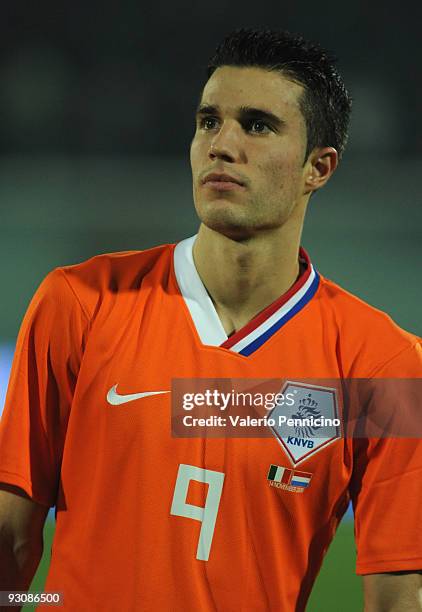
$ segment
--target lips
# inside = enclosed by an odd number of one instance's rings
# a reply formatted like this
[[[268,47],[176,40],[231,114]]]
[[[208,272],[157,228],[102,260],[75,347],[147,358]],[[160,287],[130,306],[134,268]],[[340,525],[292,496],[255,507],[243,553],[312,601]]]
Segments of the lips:
[[[241,186],[245,186],[240,180],[232,176],[225,173],[210,173],[204,178],[203,182],[204,184],[209,183],[214,183],[212,184],[221,183],[227,183],[236,184]]]

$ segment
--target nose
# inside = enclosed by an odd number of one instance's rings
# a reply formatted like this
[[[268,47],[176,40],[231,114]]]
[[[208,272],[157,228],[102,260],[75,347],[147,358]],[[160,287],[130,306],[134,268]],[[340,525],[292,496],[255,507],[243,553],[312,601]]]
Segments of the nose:
[[[218,132],[211,141],[209,151],[209,157],[211,160],[220,159],[227,162],[234,163],[239,162],[242,156],[240,142],[240,136],[235,125],[223,124]]]

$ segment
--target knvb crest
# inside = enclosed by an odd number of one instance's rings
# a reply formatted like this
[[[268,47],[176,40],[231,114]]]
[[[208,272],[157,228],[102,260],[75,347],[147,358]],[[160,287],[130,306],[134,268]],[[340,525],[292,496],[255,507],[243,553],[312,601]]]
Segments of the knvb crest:
[[[339,416],[337,389],[297,382],[287,381],[283,386],[282,391],[283,395],[294,399],[291,404],[276,405],[269,416],[274,419],[275,425],[271,428],[292,461],[293,465],[298,464],[341,436],[341,428]]]

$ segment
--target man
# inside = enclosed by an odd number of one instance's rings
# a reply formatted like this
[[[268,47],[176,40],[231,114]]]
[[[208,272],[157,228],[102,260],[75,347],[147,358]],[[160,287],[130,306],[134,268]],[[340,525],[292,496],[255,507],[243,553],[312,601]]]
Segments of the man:
[[[212,59],[196,116],[196,129],[191,148],[194,201],[201,223],[197,237],[145,251],[102,255],[81,264],[55,270],[43,282],[30,305],[19,336],[2,425],[0,444],[2,590],[27,589],[41,554],[41,532],[48,506],[57,505],[57,525],[46,591],[62,591],[64,610],[278,610],[286,612],[303,610],[324,555],[351,498],[355,509],[358,573],[364,576],[365,610],[409,612],[420,609],[418,597],[422,559],[419,512],[422,496],[416,478],[422,471],[422,450],[418,441],[385,439],[352,440],[334,436],[329,444],[315,445],[305,435],[287,443],[277,438],[175,438],[170,431],[172,379],[264,379],[421,377],[422,351],[418,338],[400,329],[386,316],[317,274],[304,250],[299,250],[305,211],[311,195],[325,185],[335,170],[346,142],[351,101],[331,59],[319,47],[287,33],[241,30],[227,36]]]

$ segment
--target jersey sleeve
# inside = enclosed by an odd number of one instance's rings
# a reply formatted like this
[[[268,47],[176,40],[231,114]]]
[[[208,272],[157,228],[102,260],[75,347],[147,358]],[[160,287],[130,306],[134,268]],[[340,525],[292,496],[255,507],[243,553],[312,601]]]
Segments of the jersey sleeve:
[[[355,536],[357,551],[356,574],[365,574],[402,571],[415,571],[422,570],[422,531],[420,527],[420,514],[422,506],[422,439],[418,437],[384,437],[353,440],[354,448],[354,468],[350,489],[355,517]],[[422,376],[422,348],[420,342],[405,350],[375,375],[381,378],[409,378],[420,384]],[[411,398],[400,398],[399,406],[415,400]],[[407,385],[398,385],[401,391],[407,388]],[[417,400],[422,410],[422,396]],[[417,384],[413,388],[420,391],[421,385]]]
[[[25,491],[29,497],[43,505],[52,506],[56,503],[61,460],[68,419],[88,328],[88,317],[67,279],[62,269],[56,269],[46,277],[34,295],[23,320],[17,341],[4,409],[0,424],[0,482],[19,487]]]

